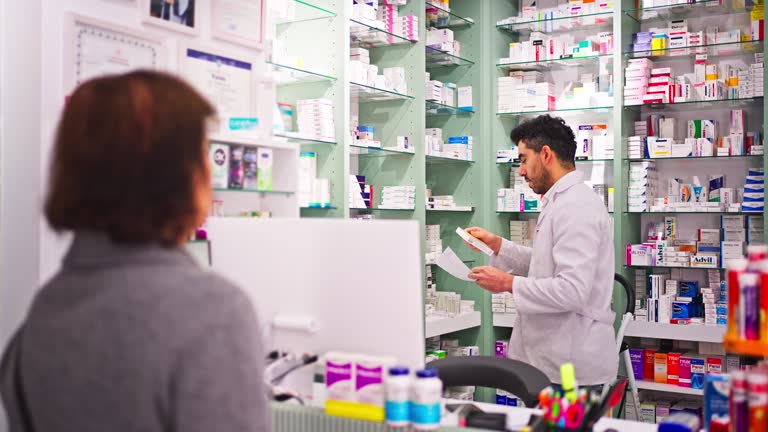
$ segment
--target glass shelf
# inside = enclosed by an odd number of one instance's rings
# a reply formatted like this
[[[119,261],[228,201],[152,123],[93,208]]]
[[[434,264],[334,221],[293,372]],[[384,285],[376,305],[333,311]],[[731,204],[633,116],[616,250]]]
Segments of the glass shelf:
[[[696,267],[674,266],[658,266],[660,265],[653,266],[631,265],[624,265],[625,268],[632,269],[656,269],[654,270],[663,269],[670,269],[693,270],[726,270],[721,267]]]
[[[295,16],[290,18],[277,19],[277,25],[283,25],[330,18],[334,18],[337,14],[334,12],[313,4],[304,0],[294,0],[295,4]]]
[[[307,207],[303,206],[299,209],[304,210],[335,210],[338,208],[336,207],[331,206],[329,207]]]
[[[741,155],[737,156],[722,156],[700,157],[679,157],[657,158],[627,158],[623,161],[636,162],[657,161],[680,160],[700,161],[705,160],[714,160],[723,161],[729,159],[743,160],[744,159],[761,159],[765,156],[761,155]]]
[[[450,18],[447,23],[440,22],[435,25],[434,28],[438,28],[440,29],[447,28],[473,25],[475,23],[473,19],[468,17],[463,17],[456,14],[448,10],[429,1],[425,1],[425,8],[434,8],[443,13],[444,14],[448,14]]]
[[[335,82],[337,78],[332,76],[295,67],[283,65],[271,62],[266,62],[275,68],[277,85],[280,86],[302,84],[324,82],[330,83]]]
[[[723,212],[725,211],[712,212],[690,211],[691,212],[681,211],[671,211],[667,212],[624,212],[625,215],[691,215],[718,215],[716,216],[725,215],[741,215],[762,214],[762,212]]]
[[[688,46],[677,48],[667,48],[662,50],[644,51],[628,51],[623,53],[623,56],[629,58],[648,58],[656,62],[668,62],[682,60],[689,60],[697,55],[704,54],[711,56],[723,57],[736,56],[763,52],[763,41],[740,41],[742,42],[711,44],[698,46]],[[671,55],[672,52],[681,51],[685,51],[685,54]]]
[[[559,69],[568,67],[583,66],[590,66],[598,64],[601,59],[608,59],[613,57],[613,54],[596,55],[577,57],[572,57],[539,61],[510,62],[506,63],[496,63],[498,68],[513,70],[534,70]]]
[[[638,22],[645,22],[664,21],[673,19],[692,18],[697,18],[720,15],[726,15],[749,12],[752,8],[751,6],[744,8],[733,8],[731,0],[722,0],[699,0],[694,3],[689,3],[623,10],[624,14]]]
[[[433,116],[456,115],[468,115],[476,113],[470,109],[461,109],[457,107],[448,106],[437,102],[431,101],[426,101],[426,116]]]
[[[414,96],[405,95],[392,91],[380,89],[374,87],[353,82],[350,82],[350,95],[353,97],[359,98],[360,102],[373,102],[393,100],[413,100]]]
[[[644,108],[652,110],[664,110],[669,112],[694,111],[699,111],[715,109],[720,109],[740,107],[763,107],[763,97],[756,97],[754,98],[728,99],[711,101],[696,101],[676,103],[658,104],[653,104],[633,105],[625,106],[625,108],[638,111]]]
[[[398,156],[412,156],[415,154],[411,152],[401,151],[392,149],[388,149],[373,147],[369,147],[349,144],[352,151],[351,155],[356,155],[362,157],[375,157]]]
[[[473,206],[471,210],[455,209],[434,209],[426,208],[427,213],[428,212],[432,212],[439,213],[437,212],[456,213],[472,213],[476,210]]]
[[[469,160],[459,159],[441,156],[433,155],[426,155],[425,158],[427,164],[450,164],[454,163],[463,164],[473,164],[476,162],[473,160]]]
[[[514,34],[525,34],[536,31],[537,32],[549,33],[590,30],[598,28],[611,27],[613,22],[613,12],[599,12],[601,13],[587,14],[571,17],[572,16],[547,19],[540,19],[503,24],[497,24],[497,29]]]
[[[279,133],[274,135],[277,137],[283,138],[290,142],[295,143],[302,145],[334,145],[338,144],[334,141],[328,141],[305,138],[289,133]]]
[[[497,209],[496,213],[499,214],[523,214],[521,215],[530,214],[539,214],[542,212],[538,211],[527,211],[523,212],[519,211],[498,211]]]
[[[426,48],[426,68],[448,67],[461,66],[471,66],[475,64],[475,62],[428,46]]]
[[[574,161],[577,164],[583,164],[599,162],[613,162],[614,159],[594,159],[580,160],[578,159]],[[520,165],[520,161],[513,161],[511,162],[497,162],[497,165],[505,165],[518,166]]]
[[[372,48],[416,43],[404,37],[373,26],[350,18],[350,36],[351,46],[355,47]]]
[[[355,211],[366,212],[381,211],[404,212],[414,212],[416,208],[408,208],[404,209],[394,208],[382,208],[376,207],[378,208],[350,208],[350,210]]]
[[[497,116],[509,116],[530,115],[534,115],[546,113],[557,113],[562,115],[571,114],[578,114],[586,111],[588,113],[608,113],[612,112],[613,108],[612,106],[604,106],[600,107],[572,108],[565,109],[547,110],[526,111],[512,112],[497,112]]]
[[[459,258],[461,259],[463,263],[468,264],[473,264],[477,261],[475,260],[467,260]],[[436,266],[438,265],[434,262],[426,262],[425,265],[428,266]],[[438,267],[439,269],[439,266]]]
[[[267,190],[261,190],[239,189],[212,188],[214,192],[225,192],[242,193],[261,194],[284,195],[292,195],[295,193],[291,191]]]

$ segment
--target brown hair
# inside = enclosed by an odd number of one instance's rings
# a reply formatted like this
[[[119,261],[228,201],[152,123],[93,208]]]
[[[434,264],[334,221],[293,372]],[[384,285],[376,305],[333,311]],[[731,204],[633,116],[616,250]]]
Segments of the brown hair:
[[[88,81],[77,88],[64,110],[56,136],[49,191],[45,205],[45,216],[54,230],[88,230],[106,232],[114,242],[125,243],[158,242],[167,246],[176,245],[194,230],[202,217],[197,188],[209,187],[208,178],[206,139],[206,120],[215,113],[213,107],[189,85],[168,74],[150,71],[138,71],[122,75],[98,78]]]

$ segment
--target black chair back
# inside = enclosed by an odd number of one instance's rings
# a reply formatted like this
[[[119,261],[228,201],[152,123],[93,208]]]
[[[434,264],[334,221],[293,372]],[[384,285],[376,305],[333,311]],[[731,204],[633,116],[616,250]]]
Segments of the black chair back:
[[[550,381],[545,374],[536,368],[526,363],[511,359],[488,356],[474,356],[470,357],[450,357],[431,362],[426,366],[437,370],[439,378],[443,381],[444,387],[476,386],[504,390],[518,397],[525,403],[526,407],[534,407],[538,405],[538,396],[542,389],[550,385]]]

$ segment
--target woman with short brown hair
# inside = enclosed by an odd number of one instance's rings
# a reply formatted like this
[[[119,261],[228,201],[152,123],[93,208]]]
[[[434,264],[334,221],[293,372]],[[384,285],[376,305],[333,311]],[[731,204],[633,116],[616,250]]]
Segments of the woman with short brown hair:
[[[2,395],[12,431],[142,431],[268,431],[270,423],[263,383],[263,350],[253,307],[241,289],[210,272],[203,271],[183,249],[184,242],[206,216],[210,201],[210,171],[207,160],[206,123],[215,111],[195,90],[175,77],[158,72],[142,71],[95,79],[80,85],[65,107],[56,138],[49,191],[45,205],[45,217],[56,231],[74,231],[74,239],[58,273],[38,292],[23,325],[6,350],[0,374]]]

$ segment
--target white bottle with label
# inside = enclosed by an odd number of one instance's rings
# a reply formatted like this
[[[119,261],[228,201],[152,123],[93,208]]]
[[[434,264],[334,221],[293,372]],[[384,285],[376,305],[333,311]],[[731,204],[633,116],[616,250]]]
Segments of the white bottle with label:
[[[410,393],[412,381],[408,368],[402,367],[393,367],[389,369],[387,377],[385,381],[385,416],[387,425],[395,427],[404,427],[410,424]]]
[[[442,382],[437,376],[437,371],[433,369],[425,369],[417,371],[416,378],[413,382],[411,389],[411,396],[410,415],[413,428],[417,430],[436,430],[439,428],[441,415],[441,404],[443,388]]]

